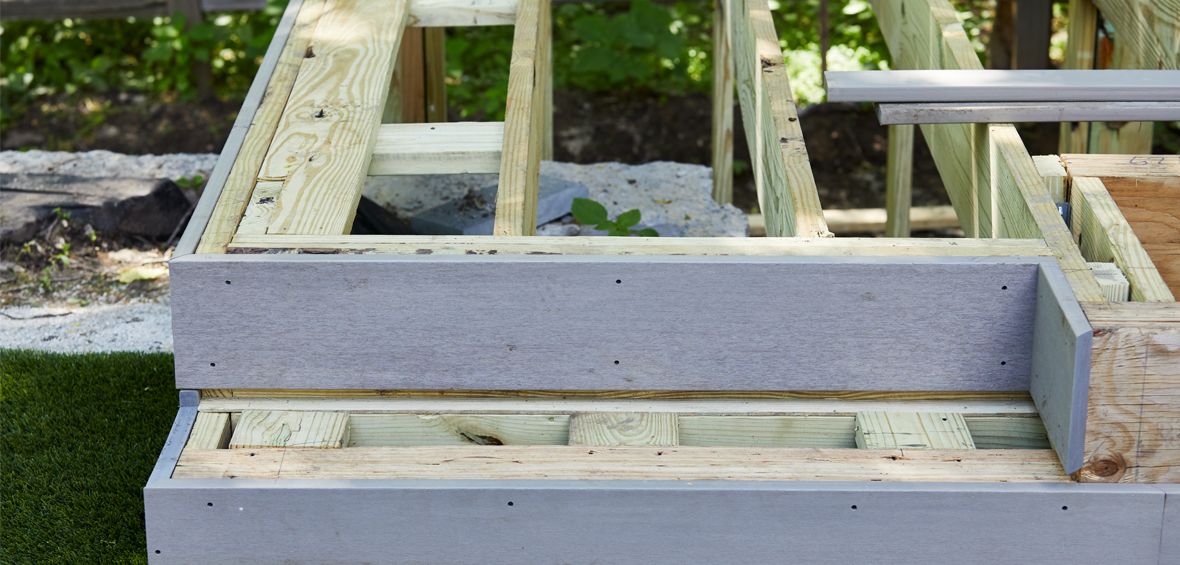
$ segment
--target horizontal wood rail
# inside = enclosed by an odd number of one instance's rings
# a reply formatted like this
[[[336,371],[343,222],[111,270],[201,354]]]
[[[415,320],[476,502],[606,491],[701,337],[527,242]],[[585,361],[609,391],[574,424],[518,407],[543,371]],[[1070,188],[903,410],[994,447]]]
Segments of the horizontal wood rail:
[[[380,175],[458,174],[463,173],[496,173],[500,172],[504,126],[503,122],[455,122],[445,123],[383,124],[378,131],[378,135],[368,175]]]

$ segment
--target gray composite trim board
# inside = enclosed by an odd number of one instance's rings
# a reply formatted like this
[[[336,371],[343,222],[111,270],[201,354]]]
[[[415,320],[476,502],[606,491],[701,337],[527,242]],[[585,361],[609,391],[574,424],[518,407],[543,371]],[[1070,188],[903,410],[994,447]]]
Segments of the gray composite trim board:
[[[173,259],[194,253],[220,197],[222,190],[268,87],[270,79],[277,65],[288,36],[297,18],[303,0],[290,0],[276,29],[275,34],[266,52],[219,157],[186,228],[173,253]]]
[[[199,396],[199,391],[191,390],[180,390],[179,395],[179,408],[172,427],[150,476],[148,480],[149,485],[158,481],[170,478],[190,434],[198,412]]]
[[[1058,269],[1052,258],[605,256],[190,255],[171,262],[174,345],[178,387],[281,389],[725,390],[1028,391],[1032,371],[1034,314],[1039,269]]]
[[[1164,492],[1148,485],[973,483],[644,481],[440,480],[167,480],[144,489],[149,563],[436,563],[492,565],[514,563],[590,563],[701,564],[786,562],[815,564],[878,563],[1036,564],[1093,562],[1097,556],[1115,556],[1120,563],[1156,563],[1159,559]]]
[[[888,103],[876,106],[880,125],[971,123],[1065,122],[1106,121],[1180,121],[1180,102],[1032,102],[1018,103],[1006,102],[1002,103]]]
[[[1171,484],[1169,485],[1154,485],[1166,494],[1162,529],[1162,535],[1159,565],[1180,565],[1180,485]]]
[[[1067,101],[1090,102],[1155,102],[1180,101],[1180,71],[1166,70],[898,70],[894,71],[827,71],[825,75],[828,102],[1053,102]]]
[[[1080,470],[1084,462],[1085,436],[1091,362],[1092,328],[1072,292],[1062,272],[1058,269],[1042,268],[1039,274],[1034,321],[1032,373],[1029,392],[1040,413],[1051,443],[1057,452],[1067,474]]]

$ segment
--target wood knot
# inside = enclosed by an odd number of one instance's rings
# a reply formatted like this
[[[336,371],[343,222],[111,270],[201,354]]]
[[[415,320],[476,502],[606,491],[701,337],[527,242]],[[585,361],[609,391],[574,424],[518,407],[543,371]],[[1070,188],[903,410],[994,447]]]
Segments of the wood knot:
[[[1120,471],[1121,465],[1116,461],[1109,459],[1104,459],[1094,462],[1091,466],[1091,472],[1096,475],[1102,477],[1109,477],[1115,475]]]
[[[1121,480],[1126,471],[1126,463],[1121,454],[1106,452],[1094,454],[1085,466],[1080,470],[1078,478],[1079,482],[1117,482]]]
[[[769,72],[774,66],[773,62],[767,58],[763,57],[761,60],[761,65],[763,72]]]

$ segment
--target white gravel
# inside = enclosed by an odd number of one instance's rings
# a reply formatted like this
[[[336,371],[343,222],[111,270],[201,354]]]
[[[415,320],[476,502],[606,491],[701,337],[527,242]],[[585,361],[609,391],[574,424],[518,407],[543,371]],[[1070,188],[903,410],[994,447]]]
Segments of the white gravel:
[[[208,178],[217,161],[218,154],[126,155],[103,150],[97,150],[79,153],[46,151],[0,151],[0,173],[55,174],[71,175],[87,178],[160,178],[177,179],[181,177],[191,178],[197,174]]]
[[[152,302],[67,308],[47,308],[19,307],[0,309],[0,348],[38,350],[67,353],[118,351],[138,351],[145,352],[172,351],[173,344],[169,300],[162,299],[156,302]]]

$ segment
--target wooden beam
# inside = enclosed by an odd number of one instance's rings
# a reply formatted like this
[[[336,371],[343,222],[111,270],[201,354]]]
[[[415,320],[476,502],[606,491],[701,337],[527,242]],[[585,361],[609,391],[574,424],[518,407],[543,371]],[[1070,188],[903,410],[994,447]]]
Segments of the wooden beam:
[[[882,207],[872,209],[824,210],[825,220],[830,230],[836,234],[858,234],[872,232],[888,232],[888,211]],[[933,207],[909,207],[909,218],[907,224],[911,230],[933,230],[960,227],[960,223],[952,206],[935,206]],[[765,237],[765,222],[762,214],[747,214],[750,237]]]
[[[374,413],[370,414],[349,414],[350,433],[347,447],[449,445],[566,445],[568,441],[569,417],[565,415],[525,414],[402,414]]]
[[[731,17],[729,13],[732,2],[714,1],[713,40],[714,50],[713,54],[712,137],[713,199],[720,204],[731,204],[733,200],[733,142],[734,68],[731,38]]]
[[[259,181],[284,183],[268,233],[283,234],[344,234],[349,232],[372,155],[407,14],[406,0],[328,0],[310,43],[272,144],[259,173]]]
[[[536,212],[539,184],[539,168],[542,150],[544,87],[540,79],[547,64],[549,45],[549,33],[542,33],[540,26],[548,20],[549,0],[521,0],[516,22],[510,67],[501,165],[497,195],[496,216],[494,236],[534,235],[536,227]]]
[[[855,432],[855,439],[858,449],[944,449],[959,450],[976,448],[966,423],[961,414],[955,413],[860,412],[856,415]]]
[[[540,70],[542,74],[539,81],[543,92],[542,107],[541,111],[543,122],[541,132],[541,160],[554,160],[553,91],[553,55],[552,36],[553,32],[552,17],[552,11],[548,5],[542,12],[539,30],[545,37],[545,58]]]
[[[307,449],[243,450],[184,450],[171,478],[178,479],[278,479],[478,479],[655,480],[795,480],[984,482],[1069,482],[1052,450],[870,450],[806,448],[736,448],[629,446],[444,446],[440,447],[361,447],[337,451]]]
[[[969,237],[999,237],[1044,238],[1052,250],[1079,300],[1103,300],[1098,285],[1077,248],[1042,179],[1014,127],[1006,125],[929,124],[921,127],[961,223]],[[903,2],[899,0],[872,0],[874,11],[898,67],[910,69],[982,70],[982,66],[948,0],[927,0]]]
[[[857,448],[855,434],[856,416],[841,415],[751,416],[702,416],[681,414],[679,418],[680,445],[750,447],[818,447]],[[982,449],[1049,449],[1050,445],[1044,426],[1037,417],[1008,417],[964,415],[963,419],[977,448]]]
[[[238,421],[229,445],[229,449],[277,447],[292,447],[326,449],[339,449],[348,444],[349,428],[349,414],[340,412],[312,412],[248,410],[243,412]]]
[[[1180,179],[1180,156],[1174,155],[1128,154],[1103,155],[1065,154],[1060,157],[1071,176],[1099,177],[1105,182],[1110,182],[1114,179],[1151,179],[1155,181],[1166,181],[1172,179]],[[1180,188],[1180,180],[1175,180],[1173,187]]]
[[[421,123],[426,121],[426,81],[424,28],[406,28],[403,34],[382,115],[382,124],[400,123]]]
[[[1062,102],[1075,101],[1120,102],[1141,101],[1145,102],[1180,101],[1180,72],[1162,72],[1135,70],[983,70],[976,56],[974,68],[873,71],[829,71],[825,76],[828,99],[834,102],[914,103],[921,102]],[[940,0],[925,0],[932,3]]]
[[[640,445],[673,446],[679,444],[678,433],[677,415],[672,413],[634,413],[622,413],[580,412],[569,415],[569,445],[609,446],[626,445]]]
[[[198,412],[185,447],[192,449],[224,449],[228,447],[231,435],[231,419],[229,413],[207,412]]]
[[[514,25],[518,0],[411,0],[408,26],[421,27],[450,27],[473,26]]]
[[[1097,36],[1098,11],[1091,0],[1069,0],[1068,20],[1065,69],[1089,70],[1094,68],[1094,54]],[[1090,124],[1086,122],[1063,122],[1060,126],[1059,149],[1058,153],[1086,153],[1088,148]]]
[[[1047,189],[1054,202],[1067,202],[1067,188],[1068,174],[1060,157],[1056,155],[1049,155],[1045,156],[1036,156],[1032,157],[1037,170],[1044,181]]]
[[[234,253],[295,252],[313,253],[408,254],[525,254],[602,255],[667,255],[860,256],[1052,256],[1052,251],[1038,240],[1003,239],[965,242],[961,239],[916,238],[910,239],[848,238],[611,238],[607,237],[585,238],[550,237],[500,238],[469,236],[242,236],[237,237],[231,247]]]
[[[453,123],[387,124],[380,127],[368,175],[457,174],[462,173],[497,173],[500,169],[504,124],[500,122],[457,122]]]
[[[445,78],[446,74],[445,51],[445,38],[444,29],[440,27],[424,28],[425,58],[425,88],[426,122],[439,123],[447,121],[447,103]]]
[[[1097,280],[1105,298],[1112,302],[1122,302],[1130,300],[1130,283],[1118,266],[1113,263],[1097,262],[1088,262]]]
[[[1180,70],[1180,0],[1094,0],[1105,19],[1111,23],[1128,51],[1135,54],[1139,64],[1134,68]]]
[[[306,55],[309,42],[324,6],[324,0],[304,0],[293,25],[287,34],[278,61],[261,97],[261,101],[217,201],[196,251],[201,254],[224,254],[245,213],[248,203],[259,200],[253,197],[257,177],[267,150],[270,146],[300,67]],[[276,34],[274,41],[282,41],[284,36],[281,29]]]
[[[1121,213],[1100,179],[1092,177],[1073,177],[1071,190],[1072,218],[1071,229],[1078,239],[1081,252],[1087,261],[1109,263],[1113,262],[1125,275],[1130,284],[1130,300],[1140,302],[1175,302],[1174,297],[1134,232]]]
[[[914,129],[912,125],[889,126],[889,131],[886,180],[886,212],[885,235],[889,237],[909,237],[912,199],[912,178]],[[836,232],[831,223],[829,221],[829,228]]]
[[[782,53],[769,8],[766,0],[737,0],[730,12],[733,16],[731,28],[738,93],[748,145],[751,149],[756,187],[761,211],[766,218],[767,234],[772,237],[826,237],[830,235],[825,223],[787,75]]]

